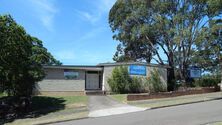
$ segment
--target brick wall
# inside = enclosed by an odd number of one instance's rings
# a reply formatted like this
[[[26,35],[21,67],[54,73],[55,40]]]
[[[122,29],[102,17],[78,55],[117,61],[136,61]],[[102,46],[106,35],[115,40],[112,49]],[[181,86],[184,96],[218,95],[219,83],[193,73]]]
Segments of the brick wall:
[[[81,70],[73,70],[71,71],[75,71],[79,72],[79,74],[78,78],[69,80],[65,79],[64,74],[64,70],[62,69],[45,69],[47,75],[46,75],[45,79],[44,79],[36,84],[36,87],[37,91],[52,92],[60,91],[60,92],[77,91],[84,91],[85,89],[85,71]]]

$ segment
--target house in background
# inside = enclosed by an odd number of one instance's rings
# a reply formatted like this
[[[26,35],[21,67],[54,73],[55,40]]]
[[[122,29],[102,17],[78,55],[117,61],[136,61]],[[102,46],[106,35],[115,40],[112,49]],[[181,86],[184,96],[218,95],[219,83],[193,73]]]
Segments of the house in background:
[[[36,92],[38,92],[38,94],[47,95],[80,95],[92,92],[99,92],[103,93],[110,92],[110,90],[109,86],[107,82],[109,78],[110,78],[112,74],[112,70],[116,67],[121,66],[127,66],[129,70],[129,74],[135,76],[147,77],[150,76],[151,71],[155,68],[159,72],[160,76],[161,79],[164,84],[167,85],[167,70],[168,66],[164,66],[160,65],[144,63],[135,62],[132,62],[128,63],[101,63],[97,65],[93,66],[76,65],[72,65],[50,66],[44,66],[45,74],[46,72],[46,77],[41,81],[36,84]]]

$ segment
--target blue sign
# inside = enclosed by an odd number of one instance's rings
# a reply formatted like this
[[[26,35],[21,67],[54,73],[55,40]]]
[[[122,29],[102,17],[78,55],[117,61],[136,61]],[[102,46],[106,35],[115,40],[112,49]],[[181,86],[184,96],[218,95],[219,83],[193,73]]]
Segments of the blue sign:
[[[200,78],[201,76],[201,69],[197,68],[194,68],[190,69],[190,77],[193,78]]]
[[[129,74],[132,75],[142,75],[146,76],[146,66],[134,65],[130,65],[129,68]]]

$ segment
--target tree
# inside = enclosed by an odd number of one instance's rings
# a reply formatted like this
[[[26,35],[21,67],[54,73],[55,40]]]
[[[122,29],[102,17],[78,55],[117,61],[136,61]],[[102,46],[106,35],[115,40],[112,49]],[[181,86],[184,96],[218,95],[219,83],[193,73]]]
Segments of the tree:
[[[200,67],[206,71],[213,73],[216,73],[216,75],[219,75],[220,70],[220,65],[222,53],[222,21],[221,19],[217,19],[215,20],[211,20],[210,24],[209,22],[210,29],[204,29],[202,33],[205,34],[206,37],[201,38],[201,42],[197,42],[196,44],[197,48],[198,51],[193,52],[193,57],[192,55],[191,61],[192,65],[196,65],[196,66]]]
[[[154,60],[161,65],[167,64],[171,67],[168,73],[169,77],[168,78],[169,82],[168,86],[168,90],[173,90],[175,86],[175,69],[178,69],[179,76],[184,82],[187,78],[187,69],[191,63],[192,52],[195,52],[197,49],[197,42],[201,42],[201,38],[206,38],[206,34],[203,33],[204,29],[209,29],[213,28],[209,26],[209,22],[216,18],[220,17],[222,13],[222,0],[198,0],[194,1],[188,0],[151,0],[153,1],[145,0],[118,0],[111,9],[109,15],[109,23],[112,30],[115,34],[114,34],[113,38],[120,41],[123,49],[123,55],[130,56],[128,52],[134,53],[138,56],[132,56],[140,59],[150,62],[150,58]],[[164,61],[163,57],[167,57],[167,62]],[[143,53],[146,49],[148,53]],[[165,54],[164,56],[161,55]]]
[[[127,93],[129,92],[129,88],[131,81],[131,80],[130,76],[128,72],[128,68],[127,67],[119,66],[121,67],[116,67],[113,69],[111,78],[108,79],[108,83],[112,91],[112,92],[121,93]]]
[[[18,97],[25,96],[31,96],[34,86],[36,82],[42,80],[45,74],[43,70],[42,65],[47,64],[56,65],[61,63],[55,59],[53,57],[42,44],[42,41],[38,40],[38,39],[27,34],[24,28],[16,23],[10,15],[4,15],[0,17],[0,91],[5,92],[10,96],[14,96]]]

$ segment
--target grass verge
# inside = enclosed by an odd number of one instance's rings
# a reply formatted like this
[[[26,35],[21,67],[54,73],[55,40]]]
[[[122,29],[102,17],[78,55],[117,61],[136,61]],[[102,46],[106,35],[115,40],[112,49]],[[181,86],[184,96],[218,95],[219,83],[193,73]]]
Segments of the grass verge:
[[[66,109],[58,112],[52,113],[51,113],[47,115],[36,118],[31,118],[21,119],[15,120],[15,121],[11,123],[7,123],[6,125],[33,125],[46,124],[58,122],[72,120],[84,118],[88,117],[88,113],[87,109],[83,111],[77,112],[76,112],[74,108],[72,113],[66,113],[71,111],[69,110],[71,109]]]
[[[210,123],[205,125],[222,125],[222,122],[216,122],[214,123]]]
[[[123,103],[127,103],[127,94],[115,94],[113,95],[107,95],[110,97],[119,102]]]
[[[50,123],[55,122],[70,120],[83,118],[88,117],[88,107],[87,109],[88,97],[86,96],[36,96],[32,98],[31,116],[23,117],[24,118],[15,119],[12,121],[7,123],[7,125],[33,125]]]
[[[8,96],[4,93],[0,93],[0,98],[6,96]]]
[[[73,108],[78,107],[87,106],[88,98],[87,96],[49,96],[47,97],[52,97],[56,99],[60,99],[65,101],[63,103],[65,107],[66,108]],[[39,101],[38,98],[35,103],[36,104],[38,104],[42,102],[44,100],[41,100],[41,97],[43,96],[36,96],[37,98],[40,97]],[[47,102],[49,103],[51,102]],[[48,105],[50,104],[46,104]]]
[[[127,96],[126,94],[122,94],[110,95],[109,96],[115,100],[122,103],[126,103],[132,105],[140,107],[144,107],[153,108],[163,107],[177,105],[191,103],[203,101],[206,101],[214,99],[221,98],[222,96],[222,92],[216,92],[214,93],[200,94],[194,95],[190,95],[174,97],[170,98],[152,99],[147,100],[131,101],[127,101]]]

